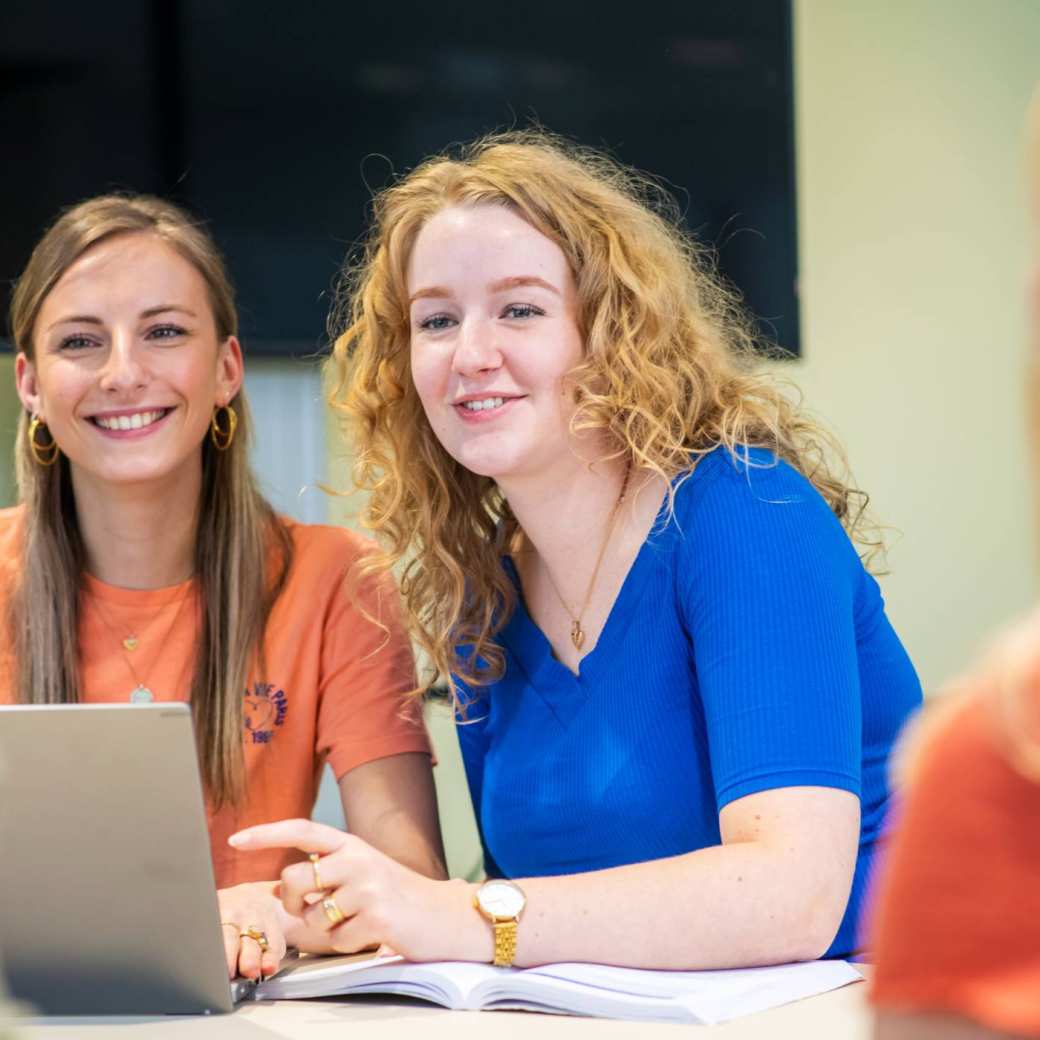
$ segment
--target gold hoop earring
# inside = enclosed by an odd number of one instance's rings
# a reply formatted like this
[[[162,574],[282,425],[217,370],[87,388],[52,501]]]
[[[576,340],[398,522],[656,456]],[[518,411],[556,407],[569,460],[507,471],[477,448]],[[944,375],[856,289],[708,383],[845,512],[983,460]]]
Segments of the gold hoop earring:
[[[36,462],[43,467],[50,467],[56,463],[60,454],[60,450],[45,424],[41,422],[37,416],[33,414],[28,429],[28,439],[30,451]],[[50,438],[49,442],[41,444],[37,440],[37,433],[41,428],[45,430]]]
[[[215,409],[210,423],[210,437],[214,447],[219,451],[225,451],[229,449],[235,437],[238,423],[238,416],[234,409],[228,405],[222,405]],[[219,416],[221,412],[226,412],[226,428],[222,428]]]

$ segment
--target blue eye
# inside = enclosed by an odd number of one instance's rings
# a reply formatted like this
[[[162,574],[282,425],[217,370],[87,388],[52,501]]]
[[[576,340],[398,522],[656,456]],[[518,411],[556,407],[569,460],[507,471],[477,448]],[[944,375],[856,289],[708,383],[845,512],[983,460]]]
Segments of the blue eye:
[[[419,323],[419,327],[428,331],[438,331],[447,328],[454,320],[446,315],[435,315],[426,319]]]
[[[529,304],[511,304],[506,307],[503,312],[504,317],[524,319],[536,316],[542,316],[545,312],[536,306]]]

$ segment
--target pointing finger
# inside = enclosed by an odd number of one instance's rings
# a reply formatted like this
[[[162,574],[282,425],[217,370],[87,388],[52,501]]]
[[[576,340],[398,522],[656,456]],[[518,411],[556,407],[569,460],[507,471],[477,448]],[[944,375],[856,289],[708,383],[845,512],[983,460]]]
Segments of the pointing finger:
[[[291,819],[247,828],[228,837],[228,844],[237,849],[250,851],[273,848],[294,848],[306,852],[331,853],[340,848],[348,839],[348,834],[329,826],[305,819]]]

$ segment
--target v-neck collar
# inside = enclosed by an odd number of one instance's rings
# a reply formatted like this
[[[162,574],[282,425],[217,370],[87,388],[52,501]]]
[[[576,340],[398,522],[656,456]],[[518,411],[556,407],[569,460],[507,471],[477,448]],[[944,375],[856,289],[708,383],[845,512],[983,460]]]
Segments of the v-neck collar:
[[[517,601],[511,616],[500,635],[501,640],[526,675],[529,683],[562,725],[567,727],[584,707],[590,692],[609,665],[626,635],[644,592],[649,578],[657,565],[657,556],[674,521],[668,512],[671,495],[666,493],[651,528],[628,570],[612,605],[595,647],[580,659],[578,672],[574,673],[554,656],[550,641],[528,613],[518,572],[511,558],[503,555],[503,565],[517,592]]]

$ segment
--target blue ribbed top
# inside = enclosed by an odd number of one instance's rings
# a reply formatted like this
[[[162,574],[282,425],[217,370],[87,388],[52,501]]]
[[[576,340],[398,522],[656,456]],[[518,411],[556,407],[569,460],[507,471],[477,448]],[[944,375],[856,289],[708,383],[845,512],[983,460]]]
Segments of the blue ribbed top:
[[[805,477],[767,452],[751,449],[741,461],[721,448],[704,457],[676,490],[674,514],[663,511],[629,571],[594,650],[583,658],[578,677],[555,659],[548,641],[520,603],[499,638],[507,659],[504,678],[482,690],[456,683],[469,720],[457,729],[489,875],[524,877],[577,873],[679,854],[720,843],[718,812],[731,801],[767,789],[813,784],[847,790],[861,797],[862,817],[859,853],[849,905],[828,956],[846,956],[855,950],[856,922],[888,801],[886,765],[893,738],[922,697],[918,676],[884,612],[882,596],[834,514]]]

